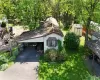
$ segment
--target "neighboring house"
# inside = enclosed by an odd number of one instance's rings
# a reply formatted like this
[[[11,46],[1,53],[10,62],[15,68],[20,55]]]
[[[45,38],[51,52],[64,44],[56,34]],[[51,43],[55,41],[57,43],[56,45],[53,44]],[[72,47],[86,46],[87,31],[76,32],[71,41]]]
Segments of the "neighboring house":
[[[100,40],[100,32],[92,32],[92,34],[90,35],[92,35],[91,39],[94,40]]]
[[[18,43],[23,44],[25,45],[26,43],[26,45],[32,43],[30,44],[34,43],[38,44],[39,43],[38,47],[39,46],[41,45],[43,46],[40,46],[44,48],[44,52],[48,49],[53,48],[57,49],[58,47],[58,43],[57,45],[59,39],[62,43],[63,45],[63,34],[59,28],[58,24],[56,20],[57,19],[55,19],[51,17],[49,18],[44,22],[43,23],[42,27],[40,27],[35,30],[23,32],[18,38]]]
[[[97,32],[100,32],[100,24],[99,24],[95,22],[91,21],[90,23],[91,29]]]
[[[94,55],[95,53],[96,57],[97,55],[100,60],[100,32],[93,32],[92,35],[94,38],[88,41],[87,44],[88,48],[93,52]]]

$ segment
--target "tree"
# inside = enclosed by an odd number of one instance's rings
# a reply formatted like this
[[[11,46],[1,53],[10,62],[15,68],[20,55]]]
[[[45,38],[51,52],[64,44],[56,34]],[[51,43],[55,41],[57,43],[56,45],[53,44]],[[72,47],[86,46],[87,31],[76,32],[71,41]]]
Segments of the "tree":
[[[0,16],[6,16],[7,18],[10,22],[14,22],[15,20],[16,19],[20,21],[21,23],[22,24],[27,25],[30,30],[35,29],[36,29],[38,25],[39,27],[39,23],[41,20],[45,20],[47,17],[51,16],[57,19],[57,21],[61,22],[63,23],[65,27],[70,25],[71,24],[73,20],[77,23],[79,23],[83,21],[86,27],[87,26],[88,26],[86,22],[90,21],[89,18],[90,16],[91,20],[97,21],[95,22],[100,22],[100,19],[98,19],[100,9],[99,11],[99,4],[100,4],[99,0],[0,0]]]
[[[14,5],[12,0],[0,0],[0,14],[3,15],[2,17],[6,16],[4,17],[8,17],[6,18],[10,21],[14,21],[13,20],[11,20],[16,18],[15,13],[15,5]],[[17,0],[13,0],[15,1]]]
[[[98,8],[98,4],[100,4],[100,1],[99,0],[75,0],[74,4],[75,3],[74,6],[75,6],[75,14],[76,14],[77,19],[79,19],[79,21],[81,21],[82,22],[83,21],[84,23],[83,23],[85,25],[86,28],[85,42],[87,42],[88,41],[88,31],[90,27],[90,22],[93,21],[95,18],[94,17],[95,12],[97,11],[97,8]],[[78,4],[80,7],[76,7]],[[77,15],[77,14],[79,14]],[[78,16],[79,15],[79,16]]]

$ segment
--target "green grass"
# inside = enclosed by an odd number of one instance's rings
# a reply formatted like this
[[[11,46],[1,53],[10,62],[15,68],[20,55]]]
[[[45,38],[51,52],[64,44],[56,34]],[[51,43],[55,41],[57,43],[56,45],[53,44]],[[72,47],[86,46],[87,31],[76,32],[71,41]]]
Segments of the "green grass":
[[[86,38],[82,37],[79,39],[81,40],[80,43],[80,47],[78,51],[69,51],[69,50],[67,51],[68,57],[66,61],[62,63],[56,63],[58,62],[52,63],[51,63],[43,61],[43,59],[40,60],[39,73],[39,80],[86,80],[86,79],[89,75],[89,73],[84,63],[83,57],[84,55],[84,50],[85,52],[83,45],[84,47],[84,39]]]
[[[70,30],[66,30],[62,29],[61,30],[64,36],[66,35],[66,33]]]

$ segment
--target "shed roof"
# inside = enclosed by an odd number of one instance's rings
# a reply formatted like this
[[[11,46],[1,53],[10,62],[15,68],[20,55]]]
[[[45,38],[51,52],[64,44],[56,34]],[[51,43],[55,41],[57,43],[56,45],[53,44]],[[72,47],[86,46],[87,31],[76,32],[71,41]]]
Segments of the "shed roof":
[[[81,24],[73,24],[72,27],[79,28],[83,28]]]

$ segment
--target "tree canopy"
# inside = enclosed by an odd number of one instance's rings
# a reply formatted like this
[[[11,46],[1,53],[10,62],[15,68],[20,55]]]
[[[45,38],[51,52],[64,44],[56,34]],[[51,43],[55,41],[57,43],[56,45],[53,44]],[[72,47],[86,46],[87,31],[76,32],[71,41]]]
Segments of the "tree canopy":
[[[82,24],[86,25],[88,21],[86,21],[90,18],[94,21],[100,23],[100,1],[98,0],[0,0],[0,18],[4,17],[5,16],[10,21],[8,22],[15,23],[15,21],[19,21],[21,24],[28,25],[30,30],[35,29],[38,25],[39,27],[39,24],[41,20],[45,20],[47,18],[51,16],[57,19],[58,22],[63,24],[65,27],[69,27],[67,26],[71,25],[72,21],[74,21],[76,23],[84,23]]]

